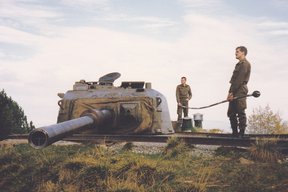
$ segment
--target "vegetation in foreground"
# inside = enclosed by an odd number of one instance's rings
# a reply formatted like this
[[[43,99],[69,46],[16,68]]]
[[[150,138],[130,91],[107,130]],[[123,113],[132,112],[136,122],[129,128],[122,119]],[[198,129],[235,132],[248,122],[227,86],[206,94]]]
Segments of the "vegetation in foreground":
[[[261,142],[247,150],[236,148],[218,148],[213,155],[208,155],[197,153],[192,146],[188,146],[176,139],[171,139],[161,153],[151,155],[151,154],[136,153],[131,151],[132,145],[126,146],[119,150],[96,146],[81,146],[77,145],[65,146],[51,146],[41,150],[36,150],[25,144],[11,146],[1,147],[0,154],[0,187],[1,191],[43,191],[47,192],[64,191],[109,191],[113,192],[170,191],[212,192],[216,191],[235,192],[252,192],[259,191],[263,192],[278,191],[276,192],[286,191],[288,187],[288,163],[283,154],[273,150],[273,141],[270,146],[268,141]]]

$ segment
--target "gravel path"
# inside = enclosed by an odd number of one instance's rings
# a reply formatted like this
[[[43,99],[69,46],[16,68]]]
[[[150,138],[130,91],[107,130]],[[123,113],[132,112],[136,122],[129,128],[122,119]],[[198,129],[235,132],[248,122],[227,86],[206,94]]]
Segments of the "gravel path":
[[[109,149],[117,151],[123,150],[123,149],[128,147],[132,149],[130,150],[135,153],[152,154],[157,154],[162,153],[167,145],[166,143],[161,143],[141,142],[137,142],[129,143],[124,142],[120,143],[117,143],[108,147]],[[219,146],[209,145],[195,145],[191,147],[191,153],[193,153],[193,155],[206,156],[213,156],[215,151]]]
[[[120,143],[116,143],[105,146],[107,149],[112,150],[118,151],[127,149],[129,148],[132,152],[136,153],[151,154],[157,154],[162,153],[167,145],[167,143],[161,143],[141,142],[134,142],[130,143],[124,142],[118,142]],[[194,155],[206,156],[210,156],[214,154],[214,151],[220,146],[206,145],[193,145],[191,148],[191,152]],[[0,146],[8,146],[12,147],[18,144],[28,144],[28,141],[25,139],[8,139],[6,140],[0,141]],[[81,145],[81,143],[65,141],[59,141],[53,144],[54,145]]]

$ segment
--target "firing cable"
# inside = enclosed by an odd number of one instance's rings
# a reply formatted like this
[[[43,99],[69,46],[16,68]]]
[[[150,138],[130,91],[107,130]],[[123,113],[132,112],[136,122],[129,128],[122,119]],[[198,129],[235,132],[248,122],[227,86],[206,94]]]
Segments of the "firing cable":
[[[201,107],[192,107],[182,106],[183,108],[192,109],[198,109],[196,110],[208,108],[224,103],[226,102],[230,102],[228,100],[224,100],[213,104]],[[236,100],[252,96],[256,98],[260,96],[261,95],[260,91],[255,91],[251,94],[245,95],[244,96],[234,97],[233,100]]]

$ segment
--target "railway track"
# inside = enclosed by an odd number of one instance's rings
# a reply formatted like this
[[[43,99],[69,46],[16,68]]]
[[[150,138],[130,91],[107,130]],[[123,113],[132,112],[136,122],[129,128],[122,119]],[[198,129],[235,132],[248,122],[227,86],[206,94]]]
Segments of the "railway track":
[[[124,135],[90,134],[86,133],[76,134],[71,135],[63,138],[62,140],[66,141],[83,142],[94,142],[98,143],[113,142],[152,142],[165,143],[169,138],[176,137],[180,139],[189,144],[209,145],[232,146],[248,147],[254,144],[261,139],[272,140],[278,146],[282,148],[288,148],[288,134],[248,134],[243,138],[236,138],[231,136],[231,134],[207,133],[192,132],[190,133],[178,133],[166,135]],[[28,139],[28,134],[19,134],[17,135],[11,135],[6,139]]]
[[[178,132],[180,133],[175,133],[176,135],[179,134],[191,135],[207,137],[207,138],[214,137],[233,137],[231,133],[215,133],[199,132]],[[287,138],[288,140],[288,134],[245,134],[244,138],[256,138],[254,137],[261,138]]]
[[[114,141],[115,142],[123,141],[128,142],[155,142],[166,143],[169,138],[176,137],[184,141],[185,143],[190,144],[210,145],[233,146],[248,147],[255,143],[261,139],[269,139],[275,141],[277,145],[283,147],[288,146],[288,138],[270,137],[245,137],[243,138],[225,137],[222,135],[218,137],[213,135],[214,136],[201,135],[183,134],[161,135],[111,135],[81,134],[75,134],[71,136],[63,139],[69,141],[83,141],[108,142]]]

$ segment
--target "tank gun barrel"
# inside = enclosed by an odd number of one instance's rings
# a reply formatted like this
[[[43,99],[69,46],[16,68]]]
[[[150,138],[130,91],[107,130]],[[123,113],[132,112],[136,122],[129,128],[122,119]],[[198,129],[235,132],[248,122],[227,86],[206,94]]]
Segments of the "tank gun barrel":
[[[90,125],[99,126],[109,122],[110,121],[112,121],[113,115],[112,111],[107,109],[102,109],[100,110],[96,109],[94,110],[90,110],[85,112],[81,117],[74,119],[62,122],[61,123],[43,127],[38,128],[31,131],[28,138],[29,144],[33,147],[37,149],[40,149],[45,147],[55,142],[60,140],[65,136],[68,134],[73,132],[85,126]]]

